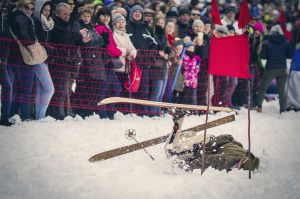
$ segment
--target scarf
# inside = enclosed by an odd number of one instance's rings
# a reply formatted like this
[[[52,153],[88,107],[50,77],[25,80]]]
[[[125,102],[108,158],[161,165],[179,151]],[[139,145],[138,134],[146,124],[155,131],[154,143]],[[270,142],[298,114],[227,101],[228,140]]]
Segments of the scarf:
[[[171,36],[173,35],[167,34],[167,38],[168,42],[172,48],[174,47],[175,37]]]
[[[41,21],[42,27],[44,31],[48,31],[52,30],[54,26],[54,22],[50,16],[48,19],[42,14],[41,15]]]

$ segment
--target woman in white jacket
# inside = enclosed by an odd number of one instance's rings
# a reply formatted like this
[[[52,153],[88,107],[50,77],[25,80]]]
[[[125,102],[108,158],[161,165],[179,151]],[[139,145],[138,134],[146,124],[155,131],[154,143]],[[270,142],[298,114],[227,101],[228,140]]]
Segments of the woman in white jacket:
[[[115,70],[118,72],[121,73],[128,73],[125,66],[126,64],[126,60],[131,61],[135,59],[137,54],[137,51],[131,41],[127,33],[126,32],[126,20],[124,16],[119,13],[117,13],[112,16],[113,34],[114,39],[118,48],[122,51],[122,55],[119,58],[121,61],[123,65],[121,68]]]
[[[117,75],[120,85],[122,89],[120,95],[120,96],[125,97],[131,97],[131,93],[124,89],[125,87],[123,86],[126,80],[128,80],[131,68],[132,62],[136,57],[137,53],[137,51],[126,32],[126,20],[124,16],[119,13],[117,13],[112,16],[113,34],[113,36],[117,46],[121,51],[122,53],[120,57],[119,58],[122,63],[122,67],[118,68],[119,69],[114,69]],[[129,107],[124,105],[125,106],[120,108],[123,109],[127,110],[131,110],[131,106],[129,109]]]

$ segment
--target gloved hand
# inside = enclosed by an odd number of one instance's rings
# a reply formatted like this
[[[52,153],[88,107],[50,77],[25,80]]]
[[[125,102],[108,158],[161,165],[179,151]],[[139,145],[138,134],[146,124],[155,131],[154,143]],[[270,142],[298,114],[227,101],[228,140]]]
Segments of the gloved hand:
[[[109,33],[107,32],[102,32],[101,35],[103,39],[104,43],[104,47],[107,47],[109,44]]]

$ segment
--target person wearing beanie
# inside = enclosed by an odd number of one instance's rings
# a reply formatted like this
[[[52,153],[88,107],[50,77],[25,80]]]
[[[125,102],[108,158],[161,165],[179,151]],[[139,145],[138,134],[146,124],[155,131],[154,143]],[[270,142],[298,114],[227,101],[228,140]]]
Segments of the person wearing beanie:
[[[183,38],[188,35],[188,32],[191,26],[190,25],[190,19],[191,17],[190,12],[187,7],[183,7],[179,9],[179,17],[177,23],[178,28],[179,38]]]
[[[177,7],[171,7],[166,14],[166,19],[167,21],[171,20],[169,21],[174,21],[176,23],[177,21],[178,15],[179,17]]]
[[[270,29],[270,34],[264,42],[262,48],[260,55],[261,59],[266,59],[265,69],[262,76],[261,83],[257,96],[257,100],[258,112],[262,112],[262,105],[266,91],[271,83],[272,79],[276,78],[277,89],[278,91],[279,97],[280,113],[286,111],[286,86],[288,74],[287,73],[287,64],[286,60],[292,57],[292,51],[291,46],[284,36],[280,25],[275,25]]]
[[[132,7],[130,12],[129,19],[130,21],[134,21],[139,22],[143,19],[144,11],[144,10],[140,5],[136,5]],[[133,18],[134,12],[136,16],[134,17]],[[141,14],[138,14],[139,13]]]
[[[125,59],[129,60],[131,61],[135,59],[137,52],[130,39],[127,33],[126,32],[126,20],[124,16],[119,13],[115,13],[112,18],[113,32],[114,39],[116,43],[118,48],[122,51],[122,53],[119,59],[121,60],[122,64],[123,64],[121,68],[115,70],[118,72],[125,73]]]
[[[149,24],[143,22],[144,9],[140,5],[136,5],[132,7],[129,17],[129,21],[126,27],[126,31],[130,39],[134,46],[141,54],[141,55],[145,54],[144,50],[147,50],[147,53],[149,53],[149,50],[157,50],[158,43],[155,38],[153,33],[153,29],[147,25]],[[150,85],[150,78],[149,74],[150,70],[150,62],[149,57],[145,56],[138,57],[140,62],[140,66],[142,71],[142,78],[138,92],[132,97],[139,99],[144,99],[148,100],[150,91],[151,90]],[[149,106],[134,106],[142,114],[148,114],[149,110],[148,111]]]

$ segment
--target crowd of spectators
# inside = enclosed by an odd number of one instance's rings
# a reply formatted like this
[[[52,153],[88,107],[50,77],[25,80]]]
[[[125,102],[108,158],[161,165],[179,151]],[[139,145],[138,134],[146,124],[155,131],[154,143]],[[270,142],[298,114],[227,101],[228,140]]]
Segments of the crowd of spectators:
[[[129,113],[133,108],[139,115],[160,115],[164,112],[158,107],[114,105],[98,108],[96,105],[99,100],[113,96],[122,96],[148,100],[179,103],[224,106],[237,108],[247,105],[247,80],[239,79],[235,77],[215,76],[210,80],[208,73],[210,39],[243,34],[249,35],[249,45],[250,53],[249,70],[252,74],[251,85],[251,106],[261,112],[265,94],[272,79],[276,78],[280,104],[280,112],[287,111],[286,98],[288,75],[286,59],[292,58],[293,51],[299,42],[300,20],[299,14],[300,0],[247,0],[252,20],[246,29],[239,29],[237,23],[241,0],[217,0],[222,21],[222,25],[213,24],[210,16],[211,0],[192,0],[188,1],[172,0],[32,0],[4,0],[1,5],[0,63],[1,67],[1,125],[11,125],[9,118],[15,114],[19,114],[22,120],[41,119],[48,115],[61,120],[70,115],[78,115],[85,117],[97,113],[102,118],[113,119],[117,108]],[[16,40],[28,48],[38,40],[48,51],[48,58],[45,62],[29,66],[21,59],[22,53]],[[123,87],[131,72],[131,65],[137,63],[142,73],[138,92],[131,93]],[[208,81],[212,81],[213,95],[211,99],[207,99]],[[82,98],[89,100],[88,106],[83,106]],[[184,44],[189,44],[184,54],[182,51]],[[179,66],[181,66],[178,77],[175,75]],[[261,59],[266,59],[266,65],[262,64]]]

